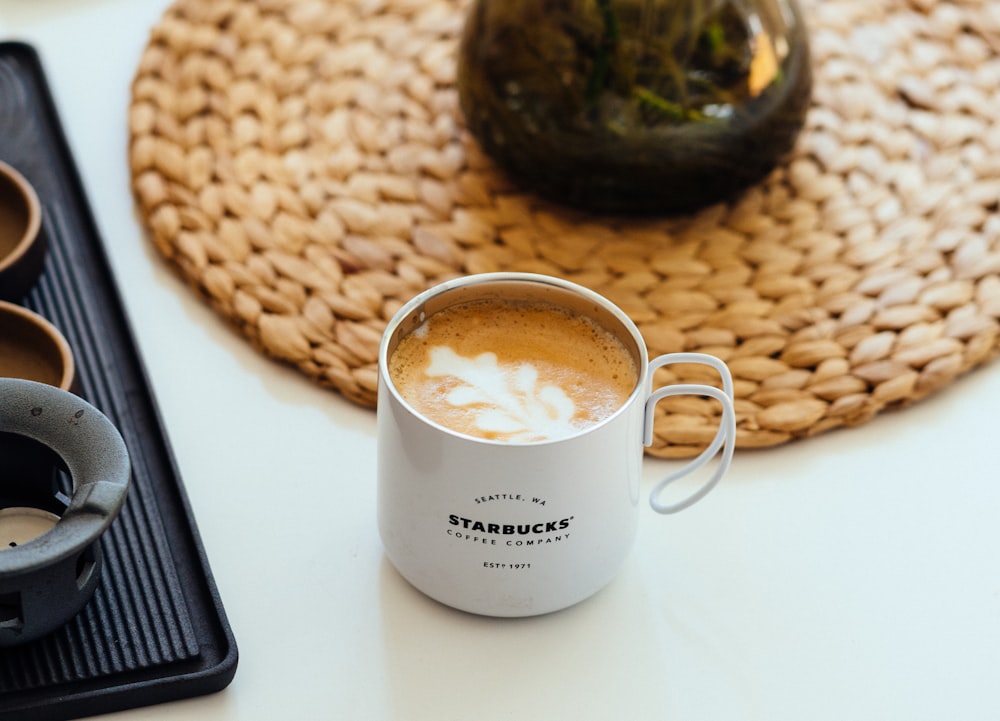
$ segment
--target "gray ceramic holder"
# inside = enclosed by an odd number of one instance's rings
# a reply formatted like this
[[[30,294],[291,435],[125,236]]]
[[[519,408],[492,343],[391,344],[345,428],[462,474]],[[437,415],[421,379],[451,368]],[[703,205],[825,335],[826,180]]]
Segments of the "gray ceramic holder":
[[[125,443],[115,426],[96,408],[72,393],[39,382],[0,377],[0,505],[56,510],[60,520],[49,531],[16,547],[0,549],[0,647],[24,643],[51,632],[76,615],[91,597],[99,580],[102,563],[99,539],[111,524],[124,503],[130,481],[131,466]],[[25,468],[17,459],[31,455],[21,451],[40,444],[51,450],[56,460],[70,476],[73,489],[68,499],[54,487],[52,470]]]

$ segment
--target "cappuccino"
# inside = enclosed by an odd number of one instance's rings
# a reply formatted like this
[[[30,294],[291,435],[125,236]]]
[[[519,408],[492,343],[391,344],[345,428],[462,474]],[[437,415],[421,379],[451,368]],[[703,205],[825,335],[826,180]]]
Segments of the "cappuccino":
[[[433,422],[463,434],[493,440],[518,443],[552,440],[571,436],[607,418],[624,405],[637,386],[639,372],[635,358],[618,336],[583,314],[544,301],[491,298],[462,302],[436,311],[400,340],[388,360],[389,377],[407,403]]]

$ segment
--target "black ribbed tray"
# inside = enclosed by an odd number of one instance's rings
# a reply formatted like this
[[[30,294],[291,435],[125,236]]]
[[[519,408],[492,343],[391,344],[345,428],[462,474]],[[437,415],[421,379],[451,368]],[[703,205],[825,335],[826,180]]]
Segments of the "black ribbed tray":
[[[75,354],[82,396],[105,413],[123,435],[133,464],[132,483],[124,509],[101,541],[105,560],[101,583],[92,599],[76,618],[53,634],[26,645],[0,650],[0,719],[6,721],[71,719],[219,691],[231,682],[237,666],[237,647],[223,609],[115,284],[36,51],[24,42],[0,42],[0,158],[19,170],[35,188],[43,206],[43,225],[50,247],[43,276],[22,303],[49,319],[65,334]]]

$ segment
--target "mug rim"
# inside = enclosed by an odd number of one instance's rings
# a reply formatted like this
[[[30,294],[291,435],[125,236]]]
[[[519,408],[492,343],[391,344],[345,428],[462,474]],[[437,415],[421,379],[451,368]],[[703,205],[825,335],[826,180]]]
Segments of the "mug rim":
[[[555,276],[517,271],[502,271],[467,275],[441,282],[417,294],[396,311],[385,328],[379,343],[378,356],[378,381],[408,412],[434,428],[453,437],[487,445],[522,447],[535,447],[572,441],[596,432],[623,414],[641,395],[645,395],[648,384],[649,358],[644,338],[635,323],[625,312],[609,299],[579,284]],[[417,410],[399,392],[388,371],[389,347],[404,322],[425,307],[429,301],[461,289],[493,284],[526,283],[552,287],[574,294],[598,305],[613,317],[630,338],[636,350],[637,376],[634,388],[617,409],[597,422],[569,436],[535,441],[508,441],[484,438],[460,432],[437,422]],[[548,301],[558,306],[558,301]]]

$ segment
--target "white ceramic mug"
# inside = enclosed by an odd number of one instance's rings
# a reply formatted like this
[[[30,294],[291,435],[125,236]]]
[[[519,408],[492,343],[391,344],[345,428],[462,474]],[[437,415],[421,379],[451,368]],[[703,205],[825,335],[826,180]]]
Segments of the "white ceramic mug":
[[[700,455],[658,482],[649,499],[654,510],[664,514],[684,509],[705,495],[725,473],[736,445],[732,379],[725,364],[711,356],[690,353],[668,354],[649,361],[642,335],[628,316],[604,297],[563,279],[526,273],[489,273],[447,281],[413,298],[390,320],[380,344],[377,422],[378,466],[378,526],[387,556],[402,576],[423,593],[451,607],[483,615],[511,617],[543,614],[571,606],[603,588],[616,574],[634,543],[638,517],[643,446],[652,443],[654,405],[665,396],[689,394],[713,397],[723,405],[722,421],[713,441]],[[546,301],[590,317],[618,336],[632,355],[639,373],[634,389],[624,404],[604,420],[571,436],[557,440],[519,443],[485,440],[456,432],[427,419],[403,399],[388,373],[388,361],[399,341],[434,313],[453,304],[488,296],[502,287],[504,297]],[[708,364],[720,372],[722,389],[706,385],[681,384],[651,389],[654,369],[675,362]],[[667,506],[658,500],[664,486],[704,465],[722,450],[721,460],[706,482],[685,500]]]

